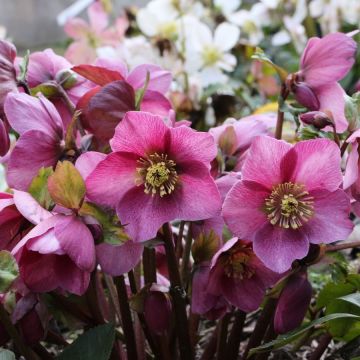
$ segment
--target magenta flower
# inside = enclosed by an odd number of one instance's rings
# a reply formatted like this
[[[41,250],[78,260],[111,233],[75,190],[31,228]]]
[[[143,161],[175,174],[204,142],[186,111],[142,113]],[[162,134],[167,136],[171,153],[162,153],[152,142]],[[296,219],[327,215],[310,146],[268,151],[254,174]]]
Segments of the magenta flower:
[[[0,157],[6,155],[10,147],[10,141],[8,133],[6,124],[0,118]]]
[[[33,292],[47,292],[60,289],[79,295],[83,294],[87,290],[91,272],[95,266],[95,249],[93,236],[87,226],[77,216],[69,215],[55,214],[45,219],[35,226],[17,245],[12,252],[18,262],[21,278],[25,285]]]
[[[145,241],[155,237],[158,230],[165,222],[177,219],[193,221],[209,218],[215,215],[221,206],[221,199],[217,188],[209,172],[210,162],[216,155],[216,147],[211,135],[195,131],[185,126],[173,128],[166,126],[161,117],[142,112],[128,112],[122,121],[116,128],[115,134],[110,143],[113,153],[109,155],[95,169],[86,180],[87,192],[90,199],[96,203],[116,209],[118,216],[131,238],[135,241]]]
[[[360,130],[357,130],[345,141],[351,144],[351,149],[348,156],[346,166],[344,177],[344,181],[343,185],[344,189],[352,188],[354,194],[360,194],[360,180],[359,176],[360,172],[359,161],[359,153],[358,151],[360,135]]]
[[[115,26],[110,28],[109,23],[108,15],[102,6],[101,2],[97,1],[92,4],[88,9],[88,13],[89,23],[80,18],[74,18],[69,20],[65,25],[64,29],[68,36],[69,36],[75,40],[68,48],[65,54],[66,58],[75,64],[86,63],[91,63],[96,59],[97,55],[96,48],[107,45],[116,46],[123,37],[128,26],[128,22],[125,17],[117,19]]]
[[[9,186],[15,189],[26,191],[28,188],[33,178],[38,172],[41,167],[55,166],[62,155],[63,151],[63,141],[64,131],[62,121],[54,105],[43,96],[36,98],[23,93],[10,93],[7,97],[5,104],[5,112],[8,120],[11,126],[20,136],[10,156],[8,164],[7,179]]]
[[[276,309],[274,320],[274,329],[276,333],[281,334],[286,333],[300,326],[305,316],[311,301],[312,293],[312,289],[311,285],[307,279],[307,275],[306,272],[301,272],[290,276],[286,283],[286,284],[280,295]]]
[[[211,262],[211,268],[208,282],[207,291],[213,295],[222,296],[232,305],[245,312],[250,312],[256,310],[260,305],[264,297],[266,289],[274,284],[279,280],[280,275],[266,268],[253,252],[251,244],[234,238],[227,241],[219,251],[214,256]]]
[[[252,241],[254,252],[267,267],[278,272],[283,272],[289,269],[293,261],[305,257],[308,252],[310,243],[316,244],[332,242],[345,239],[351,232],[353,225],[349,218],[350,202],[344,191],[338,188],[342,182],[342,176],[340,168],[340,151],[334,142],[326,139],[319,139],[300,142],[293,146],[283,141],[276,140],[266,136],[262,136],[254,140],[242,170],[242,180],[235,184],[226,197],[223,207],[224,220],[235,236]]]
[[[300,63],[300,70],[296,73],[295,82],[292,89],[298,101],[312,111],[330,111],[333,117],[338,132],[343,132],[347,129],[348,125],[344,112],[345,104],[344,95],[344,91],[338,83],[348,72],[353,65],[355,60],[354,58],[356,51],[356,43],[351,37],[341,33],[331,33],[320,39],[315,37],[310,39],[302,55]]]

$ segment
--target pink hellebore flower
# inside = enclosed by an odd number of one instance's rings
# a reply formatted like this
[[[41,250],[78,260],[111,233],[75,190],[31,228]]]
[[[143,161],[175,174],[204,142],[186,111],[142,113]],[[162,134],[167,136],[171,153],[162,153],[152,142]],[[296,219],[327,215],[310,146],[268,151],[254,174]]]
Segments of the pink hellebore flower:
[[[176,219],[192,221],[209,218],[215,215],[221,206],[221,199],[217,188],[210,174],[210,162],[216,155],[216,147],[211,134],[197,132],[186,126],[180,126],[175,128],[167,127],[161,117],[142,112],[128,112],[122,121],[116,128],[115,134],[110,143],[113,153],[109,155],[95,168],[86,181],[87,193],[90,199],[96,203],[116,209],[119,218],[130,236],[135,242],[148,240],[156,236],[158,229],[165,223]]]
[[[10,139],[8,133],[6,124],[0,119],[0,157],[6,155],[10,147]]]
[[[353,65],[355,61],[356,43],[351,37],[341,33],[333,33],[327,35],[323,38],[314,37],[309,40],[301,58],[300,65],[300,69],[295,75],[295,82],[292,89],[298,101],[312,111],[330,111],[333,117],[338,132],[344,132],[348,126],[344,111],[345,106],[344,91],[338,83],[346,75]]]
[[[8,164],[7,179],[9,186],[15,189],[26,191],[28,188],[34,176],[36,176],[41,167],[55,166],[57,162],[63,154],[63,144],[64,130],[62,121],[55,107],[51,102],[41,95],[37,98],[28,95],[23,93],[10,93],[7,98],[5,104],[5,112],[11,126],[20,136],[10,156]]]
[[[35,52],[30,55],[27,76],[28,84],[30,88],[34,88],[42,84],[53,84],[62,86],[64,90],[67,94],[71,102],[76,105],[79,100],[93,85],[70,70],[74,66],[64,58],[54,53],[53,49],[47,49],[40,52]],[[54,96],[50,98],[60,114],[62,119],[66,125],[70,122],[72,115],[63,100],[58,96]]]
[[[80,18],[74,18],[69,20],[65,25],[64,29],[67,35],[76,40],[70,45],[65,54],[66,58],[75,64],[86,63],[92,63],[96,58],[97,54],[96,49],[99,47],[108,45],[112,46],[116,46],[123,37],[128,27],[128,20],[124,17],[118,18],[114,27],[110,28],[108,27],[109,23],[108,15],[104,9],[100,1],[96,1],[88,9],[89,23]]]
[[[260,305],[264,297],[266,289],[274,284],[279,280],[280,275],[266,268],[253,252],[251,244],[233,237],[233,239],[227,241],[219,251],[214,256],[211,262],[210,273],[208,281],[207,291],[212,294],[222,296],[232,305],[245,312],[250,312],[256,310]]]
[[[261,136],[254,140],[242,170],[242,180],[235,184],[226,197],[223,207],[223,217],[230,230],[237,236],[252,241],[254,252],[266,266],[277,272],[283,272],[289,269],[293,261],[305,257],[309,249],[309,244],[329,243],[347,238],[353,227],[353,223],[349,220],[350,202],[344,191],[338,188],[342,182],[342,176],[340,168],[340,151],[335,143],[326,139],[319,139],[300,142],[293,146],[283,141],[276,140],[266,136]]]
[[[360,180],[359,151],[360,129],[354,132],[346,141],[347,143],[351,144],[351,149],[348,156],[346,166],[344,177],[343,188],[347,189],[351,187],[353,194],[360,194]]]
[[[12,251],[18,263],[22,282],[33,292],[47,292],[59,289],[80,295],[85,292],[89,284],[90,274],[95,266],[95,246],[92,234],[81,218],[74,215],[52,214],[39,206],[36,213],[42,216],[34,216],[32,197],[28,194],[20,191],[15,191],[16,203],[21,204],[23,213],[27,212],[27,218],[36,225],[16,246]]]

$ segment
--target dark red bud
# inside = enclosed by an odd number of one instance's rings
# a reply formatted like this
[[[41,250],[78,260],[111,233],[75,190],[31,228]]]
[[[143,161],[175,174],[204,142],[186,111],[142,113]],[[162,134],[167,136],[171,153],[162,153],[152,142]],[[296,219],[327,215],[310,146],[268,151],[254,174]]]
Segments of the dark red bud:
[[[292,86],[292,90],[294,94],[296,99],[300,104],[304,106],[310,110],[315,111],[319,109],[320,108],[320,104],[318,99],[316,95],[310,87],[304,83],[297,83]]]
[[[334,123],[332,121],[327,114],[324,113],[319,111],[311,111],[313,112],[308,112],[300,115],[299,117],[302,122],[309,125],[312,125],[318,129],[322,129],[326,127],[326,126],[330,126]]]

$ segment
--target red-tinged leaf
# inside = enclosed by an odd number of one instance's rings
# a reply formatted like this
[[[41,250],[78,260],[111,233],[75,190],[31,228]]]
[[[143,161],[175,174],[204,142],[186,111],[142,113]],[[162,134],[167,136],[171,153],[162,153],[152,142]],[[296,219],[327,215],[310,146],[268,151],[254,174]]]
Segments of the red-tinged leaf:
[[[87,108],[84,114],[83,126],[91,132],[98,138],[102,140],[109,140],[114,134],[115,128],[122,119],[127,111],[135,110],[135,94],[133,88],[124,81],[115,81],[105,86],[93,96],[89,100]]]
[[[58,162],[54,174],[49,177],[48,182],[48,189],[51,197],[57,204],[70,209],[79,209],[81,206],[85,195],[86,189],[84,181],[79,172],[71,162],[67,161]]]
[[[98,85],[103,86],[117,80],[125,80],[123,76],[119,72],[107,69],[99,66],[89,65],[80,65],[72,68],[72,70],[87,79],[93,82]]]

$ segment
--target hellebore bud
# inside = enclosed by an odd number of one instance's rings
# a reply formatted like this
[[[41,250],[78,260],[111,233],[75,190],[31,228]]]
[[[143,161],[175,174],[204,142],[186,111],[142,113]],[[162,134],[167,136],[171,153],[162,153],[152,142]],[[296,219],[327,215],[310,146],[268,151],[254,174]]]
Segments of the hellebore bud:
[[[316,95],[309,86],[304,83],[296,83],[292,86],[292,90],[294,94],[297,101],[304,106],[310,110],[314,111],[319,109],[320,105],[319,101]]]
[[[299,117],[302,122],[308,125],[312,125],[319,130],[324,128],[327,126],[331,126],[333,125],[333,121],[331,119],[326,113],[318,111],[312,111],[300,115]]]
[[[65,69],[58,72],[55,77],[55,81],[60,85],[66,90],[70,89],[76,85],[77,81],[77,74],[73,71],[69,69]]]

